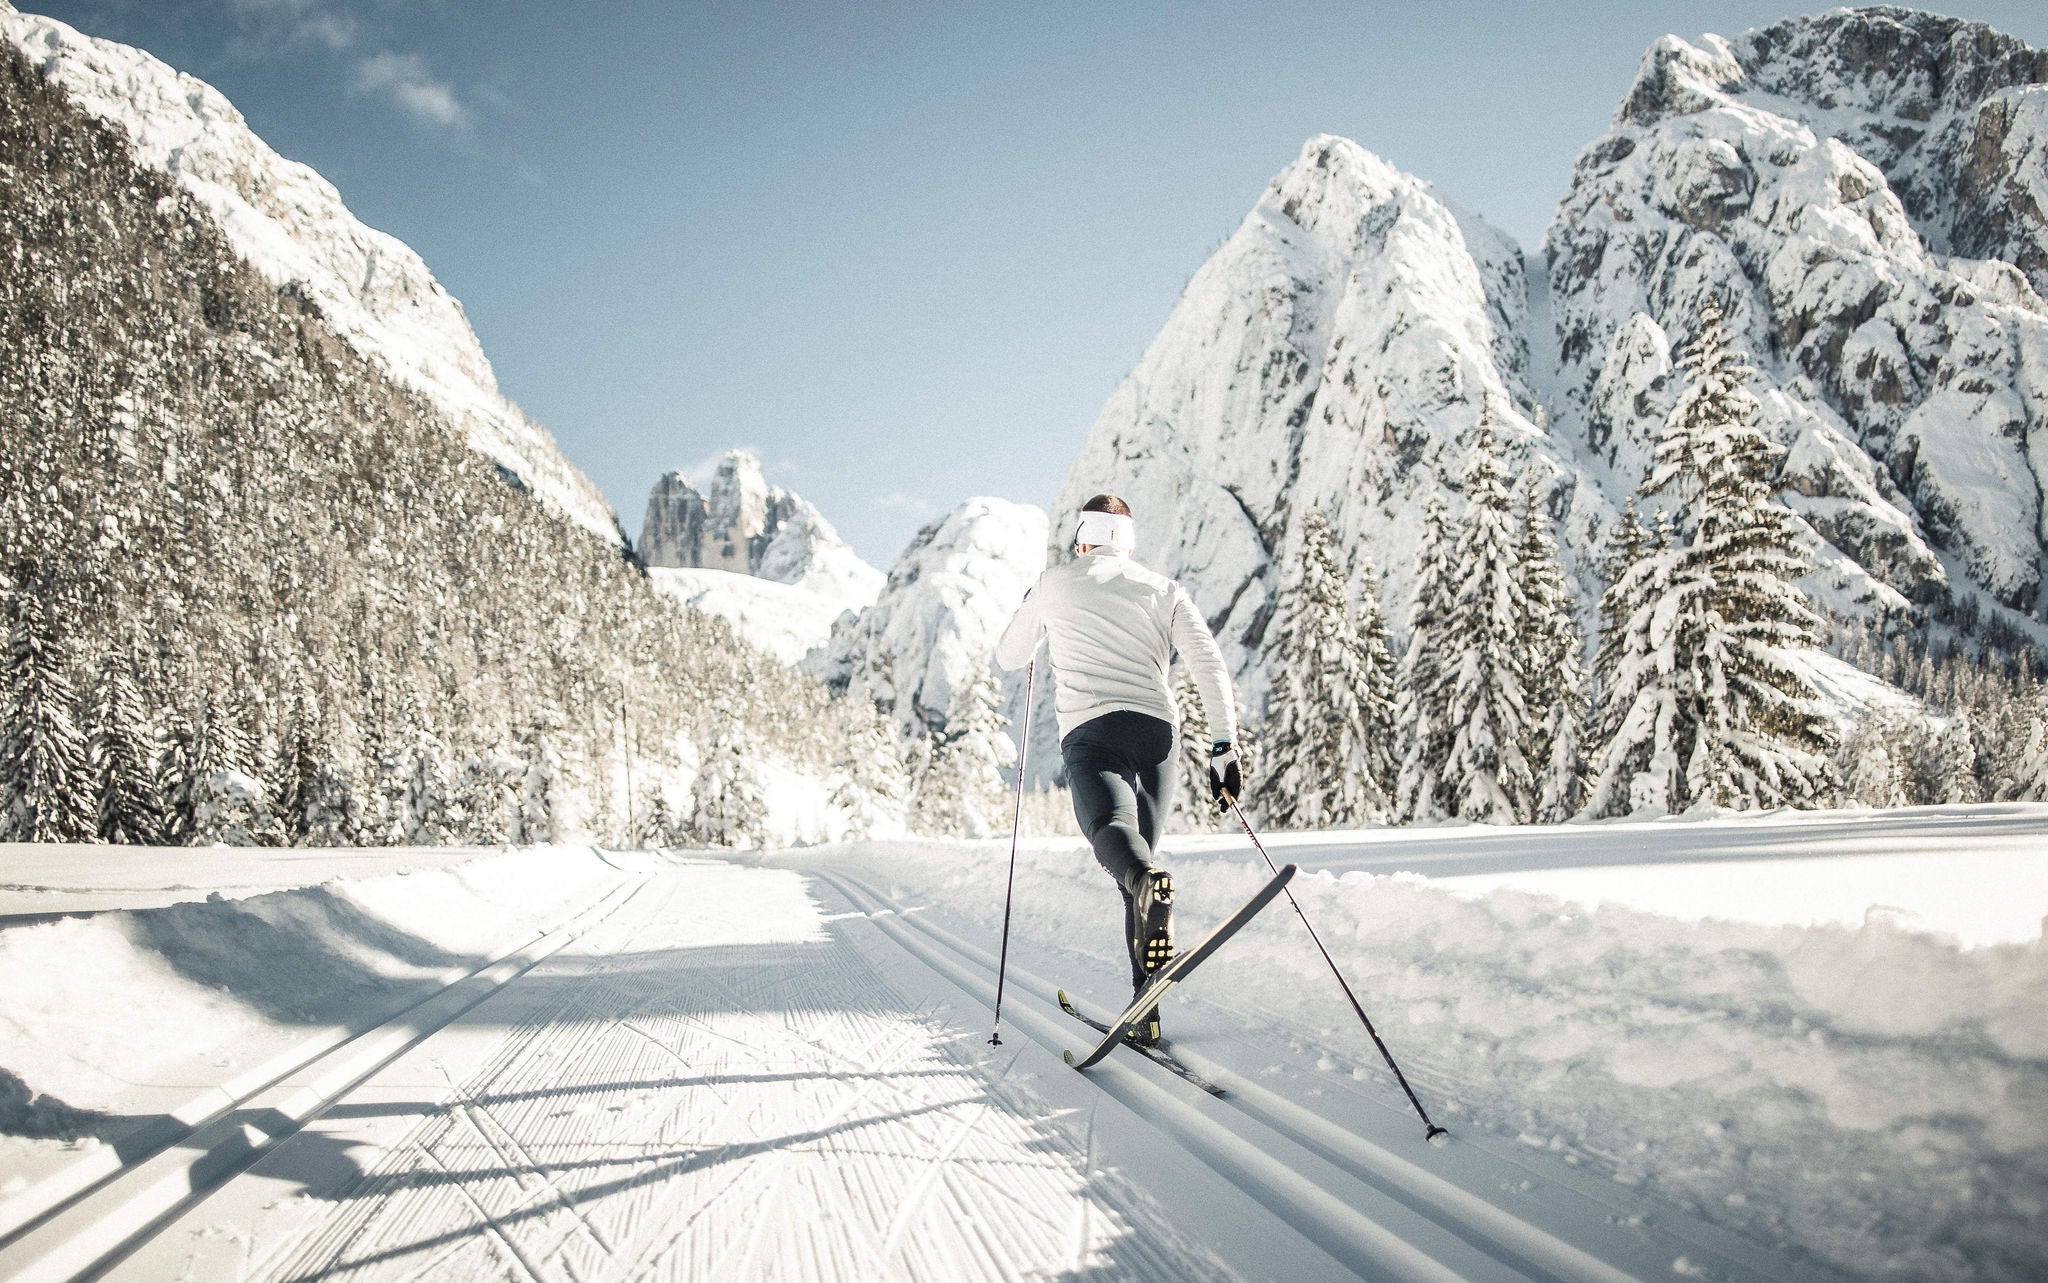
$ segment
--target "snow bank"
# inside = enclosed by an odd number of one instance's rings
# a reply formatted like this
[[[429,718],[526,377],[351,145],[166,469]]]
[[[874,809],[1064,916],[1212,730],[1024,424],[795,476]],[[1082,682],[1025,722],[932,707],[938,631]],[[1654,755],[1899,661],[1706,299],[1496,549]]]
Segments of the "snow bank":
[[[0,931],[0,990],[6,997],[0,1040],[0,1180],[11,1186],[49,1163],[63,1147],[110,1141],[180,1104],[202,1086],[227,1080],[333,1025],[373,1024],[599,898],[627,878],[632,864],[587,848],[538,847],[486,856],[457,867],[342,881],[231,900],[218,895],[159,908],[109,912]]]
[[[1292,888],[1416,1084],[1454,1124],[1554,1151],[1626,1185],[1647,1187],[1720,1223],[1856,1272],[1928,1278],[2041,1277],[2048,1252],[2037,1226],[2048,1178],[2048,939],[1969,949],[1878,909],[1857,925],[1796,926],[1673,917],[1613,904],[1590,909],[1514,888],[1460,891],[1417,874],[1303,872]],[[1321,1068],[1385,1086],[1390,1082],[1284,901],[1183,992],[1238,1012],[1317,1054]],[[1019,855],[1014,929],[1022,940],[1059,942],[1120,969],[1116,898],[1090,854],[1075,842],[1029,843]],[[905,904],[935,903],[997,930],[1006,843],[904,842],[840,849],[836,857],[902,889]],[[1183,931],[1217,919],[1267,876],[1253,860],[1215,859],[1181,863]],[[1996,900],[2006,889],[1990,868],[1976,869],[1977,895]]]

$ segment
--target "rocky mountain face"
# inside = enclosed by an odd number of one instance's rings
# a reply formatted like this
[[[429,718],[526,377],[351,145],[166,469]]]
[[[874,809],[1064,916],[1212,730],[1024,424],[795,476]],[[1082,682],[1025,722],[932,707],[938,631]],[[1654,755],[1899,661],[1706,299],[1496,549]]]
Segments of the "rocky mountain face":
[[[2006,644],[2048,638],[2041,478],[2048,469],[2048,312],[2040,290],[2048,228],[2048,55],[1977,24],[1890,8],[1790,20],[1734,40],[1666,38],[1650,50],[1609,131],[1582,153],[1538,257],[1349,140],[1318,136],[1273,181],[1242,225],[1194,276],[1159,336],[1101,412],[1054,505],[1053,529],[1063,541],[1087,495],[1113,490],[1137,511],[1141,557],[1184,580],[1215,626],[1256,710],[1264,679],[1255,658],[1309,509],[1321,508],[1351,559],[1378,567],[1395,631],[1405,630],[1424,503],[1439,495],[1455,510],[1464,447],[1482,415],[1507,438],[1515,467],[1539,487],[1590,609],[1601,531],[1643,478],[1651,438],[1677,391],[1673,365],[1705,300],[1720,299],[1756,367],[1767,429],[1787,450],[1783,482],[1815,569],[1807,585],[1835,616],[1960,626]]]
[[[1648,52],[1609,132],[1584,151],[1548,232],[1548,271],[1559,356],[1560,414],[1623,488],[1637,483],[1668,387],[1668,356],[1708,298],[1720,299],[1756,363],[1770,431],[1787,447],[1786,496],[1820,539],[1845,556],[1852,604],[2044,618],[2041,464],[2048,461],[2048,312],[2041,295],[2048,186],[2048,55],[1978,24],[1904,10],[1867,8],[1784,22],[1734,40],[1665,38]]]
[[[361,224],[347,209],[336,189],[311,168],[279,156],[255,134],[228,100],[204,82],[175,70],[142,50],[88,36],[54,19],[22,13],[0,0],[0,33],[79,108],[122,129],[138,164],[172,177],[206,209],[240,255],[270,283],[312,305],[344,342],[434,404],[467,442],[556,509],[604,540],[623,543],[616,518],[595,485],[563,456],[550,434],[504,396],[459,303],[439,284],[417,254],[399,240]]]
[[[893,564],[879,598],[866,611],[841,617],[827,646],[805,661],[835,693],[863,694],[893,718],[906,735],[923,735],[944,729],[955,690],[972,669],[987,666],[997,637],[1045,566],[1048,530],[1045,512],[1037,507],[994,498],[973,498],[922,529]]]
[[[859,558],[815,507],[789,491],[767,485],[758,458],[747,450],[731,450],[721,456],[709,485],[701,492],[678,470],[663,475],[650,494],[639,546],[642,561],[651,568],[703,568],[744,574],[800,587],[854,611],[872,604],[883,587],[883,574]]]

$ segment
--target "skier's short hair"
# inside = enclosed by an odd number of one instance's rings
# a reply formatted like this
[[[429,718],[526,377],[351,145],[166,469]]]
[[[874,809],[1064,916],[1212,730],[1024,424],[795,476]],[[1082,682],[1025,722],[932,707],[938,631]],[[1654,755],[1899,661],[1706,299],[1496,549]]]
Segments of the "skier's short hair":
[[[1105,493],[1097,495],[1087,500],[1081,507],[1081,512],[1099,512],[1123,516],[1132,516],[1131,511],[1126,503],[1120,498],[1114,495]]]

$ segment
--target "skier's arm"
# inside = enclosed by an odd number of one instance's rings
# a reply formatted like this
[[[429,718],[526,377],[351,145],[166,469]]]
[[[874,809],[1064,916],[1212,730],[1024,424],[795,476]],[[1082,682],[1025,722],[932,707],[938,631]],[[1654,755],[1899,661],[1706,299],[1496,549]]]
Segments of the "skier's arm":
[[[1176,585],[1171,627],[1173,645],[1188,668],[1198,690],[1212,742],[1234,743],[1238,732],[1234,694],[1226,665],[1213,635],[1185,590]]]
[[[999,666],[1007,670],[1023,667],[1034,655],[1046,630],[1042,611],[1036,599],[1037,591],[1035,587],[1029,592],[999,639],[995,651],[995,659]]]

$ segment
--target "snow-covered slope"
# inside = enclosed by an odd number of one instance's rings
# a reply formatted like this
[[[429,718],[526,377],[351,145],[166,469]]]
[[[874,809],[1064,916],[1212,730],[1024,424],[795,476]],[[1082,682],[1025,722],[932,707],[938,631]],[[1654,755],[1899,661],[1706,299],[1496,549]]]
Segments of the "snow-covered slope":
[[[828,641],[834,624],[848,608],[843,601],[796,585],[725,570],[660,566],[648,568],[654,586],[699,610],[727,619],[746,640],[786,663],[795,664]]]
[[[469,443],[554,507],[602,539],[621,540],[617,520],[595,485],[564,457],[549,433],[504,396],[459,303],[438,283],[416,253],[393,237],[365,226],[349,212],[336,189],[312,169],[279,156],[254,133],[224,95],[138,49],[85,35],[54,19],[17,12],[0,0],[0,31],[82,109],[123,129],[138,163],[172,176],[206,208],[243,257],[274,285],[311,301],[348,344],[434,403]]]
[[[880,597],[866,610],[839,620],[826,650],[812,658],[811,665],[835,691],[864,695],[893,716],[906,733],[919,735],[944,728],[955,686],[974,668],[988,666],[996,638],[1046,564],[1046,513],[1033,506],[995,498],[974,498],[922,529],[893,565]]]
[[[1585,149],[1548,232],[1550,294],[1561,358],[1561,414],[1628,488],[1643,474],[1647,438],[1670,394],[1662,349],[1679,345],[1706,300],[1720,299],[1757,366],[1768,429],[1790,449],[1785,474],[1795,511],[1877,581],[1848,594],[1873,607],[1940,600],[1950,588],[1945,560],[2002,605],[2042,618],[2042,467],[2048,460],[2048,307],[2041,299],[2048,91],[2048,56],[1976,23],[1884,7],[1793,19],[1733,40],[1663,38],[1648,52],[1609,132]]]
[[[1161,333],[1101,412],[1054,505],[1054,527],[1064,538],[1088,495],[1110,490],[1130,502],[1139,527],[1139,558],[1185,582],[1257,700],[1256,654],[1307,512],[1321,508],[1340,547],[1367,554],[1382,569],[1396,628],[1403,626],[1426,504],[1460,475],[1464,445],[1483,413],[1501,430],[1518,456],[1545,475],[1554,507],[1581,535],[1609,512],[1598,490],[1579,484],[1577,463],[1545,436],[1529,380],[1527,283],[1521,254],[1504,236],[1353,142],[1320,135],[1275,178],[1243,224],[1194,276]]]
[[[650,494],[640,542],[641,559],[650,567],[695,568],[737,573],[789,585],[837,605],[837,610],[860,610],[875,602],[885,576],[854,553],[816,507],[791,492],[766,484],[758,458],[748,450],[731,450],[721,456],[712,480],[701,494],[679,470],[664,474]],[[808,623],[798,627],[808,637]]]

